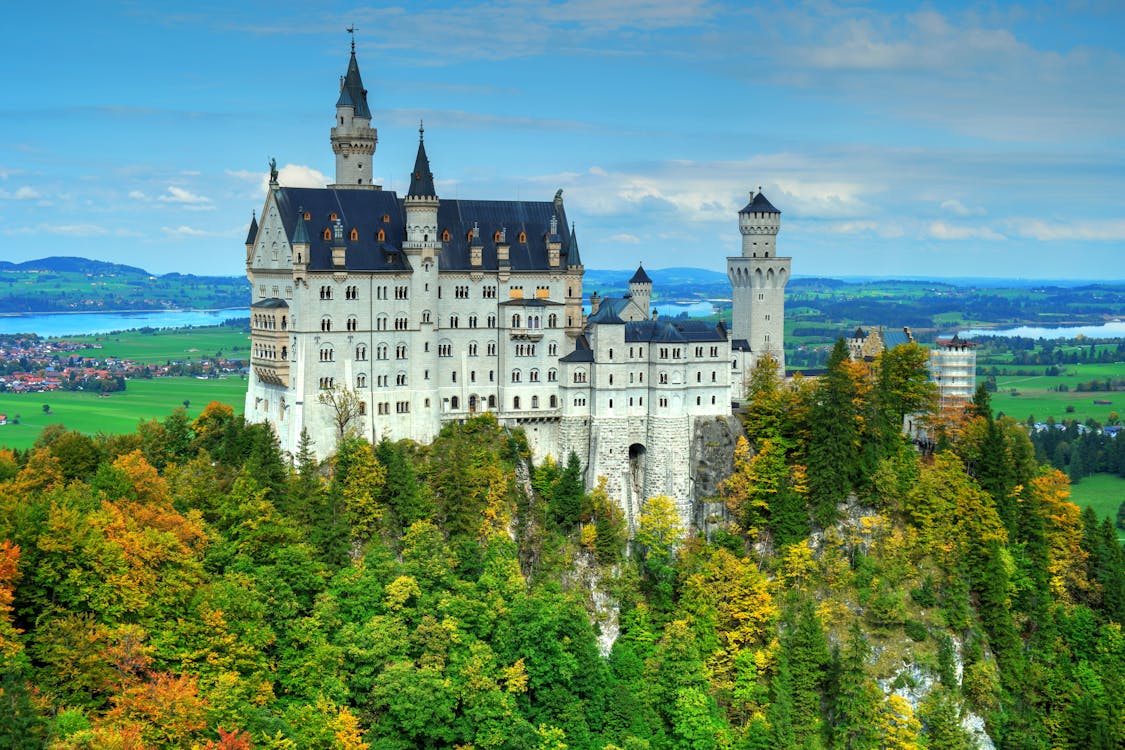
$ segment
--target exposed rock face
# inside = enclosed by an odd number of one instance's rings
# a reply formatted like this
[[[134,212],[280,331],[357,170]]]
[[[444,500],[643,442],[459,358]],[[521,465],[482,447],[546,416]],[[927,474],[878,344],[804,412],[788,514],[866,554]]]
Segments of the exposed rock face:
[[[712,418],[700,418],[695,421],[689,459],[691,470],[691,522],[701,533],[708,534],[716,527],[726,521],[726,507],[719,497],[719,486],[733,473],[733,456],[738,437],[745,434],[740,419],[736,416]]]

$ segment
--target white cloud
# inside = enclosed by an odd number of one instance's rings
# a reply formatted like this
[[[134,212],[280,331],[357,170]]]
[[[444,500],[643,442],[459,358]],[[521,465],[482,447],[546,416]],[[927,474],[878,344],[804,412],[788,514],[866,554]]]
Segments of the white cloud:
[[[935,239],[944,240],[964,240],[971,239],[994,240],[1006,240],[1005,236],[987,227],[972,227],[952,225],[942,221],[935,221],[929,225],[929,235]]]
[[[135,200],[144,201],[148,201],[149,199],[146,194],[139,190],[133,190],[128,193],[129,197]]]
[[[98,225],[90,224],[75,224],[71,225],[41,225],[40,228],[44,231],[54,234],[75,237],[87,237],[102,236],[112,233],[109,229]]]
[[[958,217],[965,217],[982,215],[986,212],[981,208],[970,208],[966,206],[958,199],[947,199],[940,204],[940,208],[946,213]]]
[[[184,225],[177,227],[162,227],[162,231],[169,236],[178,238],[195,237],[202,237],[213,236],[213,233]]]
[[[1125,219],[1085,220],[1073,222],[1051,222],[1035,219],[1012,220],[1012,231],[1022,237],[1045,241],[1071,240],[1086,241],[1125,241]]]
[[[625,233],[617,233],[608,239],[613,242],[632,244],[636,244],[640,243],[640,239],[633,234]]]
[[[169,186],[165,194],[158,196],[157,200],[161,202],[177,205],[190,210],[213,210],[214,207],[210,198],[194,193],[186,189],[175,186]]]
[[[332,182],[331,178],[314,168],[306,165],[292,164],[287,164],[278,168],[278,183],[284,187],[299,187],[322,188]],[[267,193],[269,186],[269,172],[242,170],[225,170],[227,175],[247,184],[254,186],[254,192],[246,197],[260,199]]]
[[[40,198],[41,194],[33,188],[28,186],[21,186],[13,192],[0,190],[0,199],[21,200],[30,200]]]

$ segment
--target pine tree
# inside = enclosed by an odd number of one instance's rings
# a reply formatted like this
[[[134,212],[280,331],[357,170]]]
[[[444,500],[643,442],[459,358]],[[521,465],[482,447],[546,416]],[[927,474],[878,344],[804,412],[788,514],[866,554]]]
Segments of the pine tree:
[[[834,692],[833,711],[831,730],[835,746],[849,750],[878,750],[880,743],[878,728],[881,703],[881,692],[875,684],[866,674],[866,665],[871,653],[871,648],[857,620],[850,628],[848,645],[840,657],[837,681]]]
[[[854,486],[854,480],[861,467],[859,434],[856,403],[859,397],[853,376],[849,369],[848,353],[844,340],[839,338],[827,363],[828,371],[816,388],[814,403],[810,411],[812,437],[808,449],[808,473],[809,495],[814,517],[821,525],[828,526],[835,522],[838,512],[838,505],[845,500]]]

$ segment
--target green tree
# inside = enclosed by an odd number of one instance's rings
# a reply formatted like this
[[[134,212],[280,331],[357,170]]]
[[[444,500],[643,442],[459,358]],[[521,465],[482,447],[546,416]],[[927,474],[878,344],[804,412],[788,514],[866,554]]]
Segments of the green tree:
[[[827,373],[817,385],[813,405],[810,411],[810,424],[812,435],[808,448],[808,476],[809,496],[815,519],[825,527],[834,523],[838,514],[838,505],[846,500],[861,469],[859,420],[861,397],[858,373],[848,357],[847,347],[841,337],[837,342],[827,363]]]

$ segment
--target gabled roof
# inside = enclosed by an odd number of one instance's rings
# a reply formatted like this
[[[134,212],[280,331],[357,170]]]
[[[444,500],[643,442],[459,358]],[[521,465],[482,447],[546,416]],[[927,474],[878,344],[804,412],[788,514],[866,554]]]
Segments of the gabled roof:
[[[331,215],[335,213],[344,230],[345,269],[357,271],[410,271],[411,267],[400,247],[405,234],[403,211],[397,196],[391,191],[339,190],[323,188],[283,188],[276,189],[274,194],[286,233],[293,243],[297,241],[306,224],[305,240],[309,245],[308,271],[335,270],[332,261],[333,239],[324,240],[324,230],[332,227]],[[384,231],[384,241],[377,240],[379,229]],[[358,239],[352,242],[350,235],[355,228]],[[302,220],[305,213],[310,214],[309,222]]]
[[[727,337],[725,328],[721,324],[692,320],[652,320],[629,322],[625,324],[625,342],[636,342],[675,343],[725,341]]]
[[[587,323],[612,324],[621,324],[626,323],[620,315],[631,302],[629,299],[608,297],[603,299],[599,304],[598,311],[587,317]]]
[[[274,194],[287,236],[296,242],[301,222],[297,222],[298,208],[310,214],[306,240],[310,246],[308,270],[332,270],[331,240],[323,240],[324,229],[331,229],[331,214],[336,213],[345,231],[346,269],[361,271],[410,271],[410,266],[400,248],[405,238],[405,216],[403,202],[393,191],[280,187]],[[510,245],[507,269],[516,272],[550,270],[547,242],[551,219],[557,215],[563,248],[572,241],[562,206],[546,201],[481,201],[446,199],[439,203],[437,232],[449,231],[450,239],[442,243],[439,266],[444,271],[496,271],[499,267],[494,234],[506,228],[506,239]],[[471,266],[469,233],[475,224],[479,227],[482,262],[480,266]],[[351,229],[357,230],[358,240],[350,240]],[[384,230],[384,241],[376,240],[379,229]],[[525,242],[518,241],[521,230],[525,236]]]
[[[436,197],[436,191],[427,155],[424,146],[424,130],[420,124],[419,131],[420,137],[416,159],[407,195],[413,197]]]
[[[630,284],[639,283],[643,283],[652,284],[652,280],[643,269],[643,266],[639,265],[637,270],[629,281]]]
[[[267,298],[269,299],[259,300],[254,302],[249,306],[252,308],[264,308],[269,309],[274,308],[280,308],[285,309],[289,307],[288,301],[278,298]]]
[[[252,215],[252,219],[247,236],[245,244],[247,245],[251,245],[255,243],[259,227],[256,219],[256,215]]]
[[[349,106],[354,108],[355,116],[371,120],[371,114],[367,101],[367,92],[363,87],[354,48],[351,53],[347,71],[336,107]]]
[[[771,204],[760,190],[747,205],[738,213],[775,213],[779,214],[782,213]]]
[[[592,363],[594,360],[593,352],[585,335],[581,335],[576,339],[574,351],[560,359],[561,362],[571,362]]]

